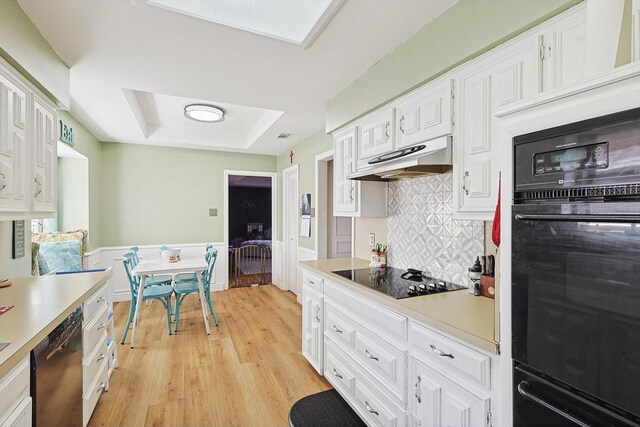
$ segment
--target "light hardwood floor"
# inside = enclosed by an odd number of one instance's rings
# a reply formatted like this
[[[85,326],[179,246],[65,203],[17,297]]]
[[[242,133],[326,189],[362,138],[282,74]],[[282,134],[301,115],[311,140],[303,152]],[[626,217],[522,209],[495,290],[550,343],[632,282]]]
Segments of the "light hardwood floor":
[[[191,295],[184,301],[180,314],[179,331],[170,337],[167,332],[166,315],[161,304],[155,301],[142,309],[135,349],[129,348],[130,334],[125,345],[118,345],[120,365],[112,376],[110,390],[103,394],[88,426],[216,426],[269,427],[288,426],[288,413],[292,404],[304,396],[331,388],[324,378],[318,375],[301,355],[301,309],[292,293],[283,291],[272,285],[233,289],[211,294],[220,325],[212,327],[211,336],[206,335],[197,295]],[[129,302],[115,304],[115,322],[119,339],[124,328]]]

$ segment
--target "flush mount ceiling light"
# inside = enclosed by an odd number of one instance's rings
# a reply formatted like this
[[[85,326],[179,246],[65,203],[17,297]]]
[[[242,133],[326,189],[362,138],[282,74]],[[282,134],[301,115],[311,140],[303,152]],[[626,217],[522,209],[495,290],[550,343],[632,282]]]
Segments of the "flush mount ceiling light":
[[[193,104],[187,105],[184,109],[184,115],[189,119],[196,121],[210,123],[220,122],[224,120],[225,112],[224,110],[218,107],[212,105],[202,104]]]

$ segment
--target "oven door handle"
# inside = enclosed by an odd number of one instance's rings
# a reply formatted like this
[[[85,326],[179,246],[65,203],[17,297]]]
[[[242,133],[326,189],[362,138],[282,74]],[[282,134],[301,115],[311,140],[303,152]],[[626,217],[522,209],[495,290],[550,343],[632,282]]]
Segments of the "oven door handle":
[[[579,221],[584,222],[617,223],[640,223],[640,215],[625,215],[607,214],[603,215],[589,214],[516,214],[514,219],[524,221],[573,221],[571,222]]]
[[[518,392],[524,397],[534,402],[539,404],[561,416],[569,420],[582,427],[590,427],[589,425],[583,422],[572,415],[560,409],[548,402],[539,397],[527,390],[528,385],[527,381],[521,381],[517,387]]]

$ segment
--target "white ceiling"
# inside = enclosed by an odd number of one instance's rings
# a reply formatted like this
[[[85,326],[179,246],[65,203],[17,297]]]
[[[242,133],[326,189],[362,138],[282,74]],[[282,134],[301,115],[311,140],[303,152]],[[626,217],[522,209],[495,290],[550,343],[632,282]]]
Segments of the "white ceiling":
[[[268,154],[278,154],[313,133],[324,128],[325,102],[357,78],[384,56],[453,4],[457,0],[347,0],[307,50],[289,43],[151,6],[140,0],[91,1],[87,0],[18,0],[19,4],[71,70],[71,113],[100,140],[116,142],[227,150]],[[184,101],[197,100],[238,109],[238,122],[229,113],[224,122],[215,124],[188,122],[182,125]],[[294,137],[284,140],[275,138],[281,133],[292,133]],[[244,123],[241,129],[234,128],[233,123]],[[177,110],[171,117],[171,105]]]

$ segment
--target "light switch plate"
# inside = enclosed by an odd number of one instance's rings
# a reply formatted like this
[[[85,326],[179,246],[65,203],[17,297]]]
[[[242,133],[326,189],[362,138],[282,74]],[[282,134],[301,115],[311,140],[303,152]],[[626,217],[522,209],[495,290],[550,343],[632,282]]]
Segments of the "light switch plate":
[[[210,208],[209,211],[209,216],[210,216],[214,217],[218,215],[218,211],[217,208]]]
[[[375,237],[375,233],[369,233],[369,245],[370,247],[374,247],[376,243]]]

